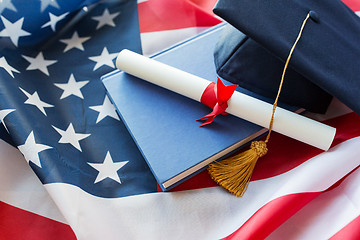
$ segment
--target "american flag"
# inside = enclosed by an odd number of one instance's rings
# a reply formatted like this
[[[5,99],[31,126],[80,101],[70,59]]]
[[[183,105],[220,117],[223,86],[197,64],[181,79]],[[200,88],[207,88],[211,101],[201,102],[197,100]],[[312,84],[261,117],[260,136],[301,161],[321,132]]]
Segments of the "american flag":
[[[195,0],[99,1],[68,0],[26,1],[2,0],[0,4],[0,119],[4,126],[0,133],[4,141],[0,141],[0,239],[238,239],[355,239],[360,237],[360,189],[356,184],[360,179],[360,117],[340,103],[335,98],[326,116],[311,115],[337,128],[337,134],[332,148],[326,153],[280,135],[274,134],[269,146],[270,152],[258,164],[244,197],[236,198],[214,184],[204,171],[167,193],[159,192],[156,182],[131,137],[116,113],[99,78],[115,68],[114,60],[118,52],[125,48],[149,55],[222,22],[210,12],[215,1]],[[355,11],[360,11],[360,2],[347,0],[347,4]]]

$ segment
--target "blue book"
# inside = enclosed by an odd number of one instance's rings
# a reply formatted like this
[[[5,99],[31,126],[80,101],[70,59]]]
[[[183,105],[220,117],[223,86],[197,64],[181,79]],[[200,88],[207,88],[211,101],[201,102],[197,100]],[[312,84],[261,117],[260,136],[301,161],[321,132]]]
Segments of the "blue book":
[[[198,172],[212,162],[220,159],[230,154],[250,141],[266,132],[266,129],[231,115],[217,116],[212,124],[199,128],[200,123],[195,120],[213,111],[203,104],[132,76],[124,72],[117,70],[104,76],[102,80],[118,112],[148,164],[162,189],[166,191]],[[224,25],[219,25],[199,35],[153,56],[154,59],[211,81],[216,81],[217,76],[213,59],[213,50]],[[238,87],[237,91],[248,92]],[[224,80],[225,85],[230,84]]]

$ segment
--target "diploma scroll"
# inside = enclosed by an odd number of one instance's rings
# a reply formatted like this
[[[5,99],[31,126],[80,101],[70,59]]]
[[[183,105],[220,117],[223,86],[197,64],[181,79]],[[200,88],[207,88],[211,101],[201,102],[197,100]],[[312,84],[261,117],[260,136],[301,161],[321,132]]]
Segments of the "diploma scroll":
[[[206,88],[211,82],[202,78],[138,54],[125,49],[120,52],[116,61],[117,68],[127,73],[157,85],[200,102],[201,97]],[[328,150],[335,136],[336,129],[293,112],[277,107],[273,124],[273,131],[274,131],[308,144],[323,150]],[[236,91],[229,100],[226,112],[266,128],[268,128],[272,113],[273,105]]]

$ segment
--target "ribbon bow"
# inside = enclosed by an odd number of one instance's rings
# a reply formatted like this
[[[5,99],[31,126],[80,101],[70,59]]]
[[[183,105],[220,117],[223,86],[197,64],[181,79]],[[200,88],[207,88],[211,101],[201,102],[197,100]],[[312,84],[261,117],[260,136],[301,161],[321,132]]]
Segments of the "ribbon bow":
[[[226,115],[227,113],[225,112],[228,106],[227,102],[230,98],[234,92],[237,85],[233,85],[225,86],[219,77],[218,79],[217,77],[217,82],[216,84],[213,82],[209,84],[203,93],[201,99],[201,103],[202,103],[208,106],[214,110],[210,113],[201,118],[196,120],[197,121],[201,121],[206,119],[207,120],[198,127],[201,127],[207,125],[213,122],[214,118],[219,114]]]

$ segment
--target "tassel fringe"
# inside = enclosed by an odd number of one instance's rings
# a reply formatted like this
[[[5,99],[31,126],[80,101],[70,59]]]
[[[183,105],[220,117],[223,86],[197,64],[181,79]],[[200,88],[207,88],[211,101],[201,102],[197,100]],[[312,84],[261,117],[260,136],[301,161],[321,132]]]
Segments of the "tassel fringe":
[[[251,144],[250,149],[239,154],[221,161],[222,162],[215,162],[209,165],[208,171],[213,180],[226,189],[231,193],[238,197],[243,195],[247,187],[250,180],[257,161],[261,157],[265,155],[267,152],[266,142],[262,141],[253,141]]]

